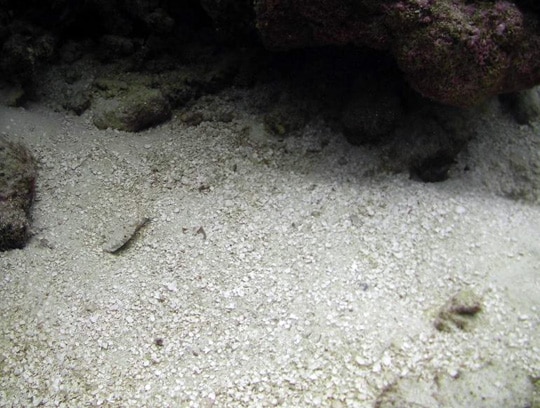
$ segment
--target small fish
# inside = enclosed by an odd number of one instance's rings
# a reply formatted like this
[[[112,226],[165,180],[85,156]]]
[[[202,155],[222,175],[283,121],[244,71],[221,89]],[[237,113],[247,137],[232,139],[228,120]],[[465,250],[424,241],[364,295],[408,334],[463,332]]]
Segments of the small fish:
[[[103,251],[110,253],[115,253],[119,251],[127,245],[133,238],[138,231],[151,220],[146,217],[142,217],[131,223],[126,225],[122,228],[118,229],[111,237],[103,247]]]

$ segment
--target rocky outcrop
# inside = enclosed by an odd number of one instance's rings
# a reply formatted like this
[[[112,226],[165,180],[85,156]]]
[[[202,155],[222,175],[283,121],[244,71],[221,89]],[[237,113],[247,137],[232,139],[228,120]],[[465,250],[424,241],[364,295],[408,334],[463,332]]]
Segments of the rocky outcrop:
[[[56,39],[45,31],[32,28],[13,27],[11,35],[1,45],[0,52],[2,56],[0,63],[0,72],[3,72],[5,77],[14,79],[21,83],[28,81],[30,77],[34,74],[37,68],[43,63],[49,60],[53,56],[56,44]]]
[[[279,0],[260,0],[255,2],[257,27],[266,46],[275,49],[286,49],[318,45],[337,45],[352,44],[387,50],[393,55],[412,87],[425,96],[443,103],[458,106],[470,106],[489,96],[528,88],[540,82],[540,26],[537,7],[531,2],[524,1],[522,8],[517,4],[507,1],[488,2],[415,0],[345,2],[341,0],[325,0],[320,2]]]
[[[94,124],[100,129],[110,128],[130,132],[137,132],[156,125],[160,124],[169,118],[171,114],[169,103],[159,90],[140,86],[126,89],[124,92],[118,92],[113,98],[96,98],[94,110]]]
[[[383,51],[392,56],[412,87],[424,96],[445,104],[463,107],[471,106],[490,96],[527,89],[540,83],[540,8],[534,0],[503,0],[481,1],[457,0],[320,0],[188,0],[166,3],[155,0],[57,0],[51,5],[43,2],[6,0],[0,3],[0,46],[3,54],[0,70],[5,76],[24,81],[34,72],[36,66],[54,57],[57,44],[63,44],[72,37],[97,39],[101,46],[103,60],[109,61],[117,57],[136,55],[138,59],[152,58],[160,54],[178,54],[188,61],[185,45],[192,41],[217,43],[233,39],[235,44],[261,41],[268,50],[283,50],[330,45],[366,47]]]
[[[30,208],[33,201],[36,176],[36,169],[34,161],[30,153],[23,145],[0,138],[0,251],[16,248],[23,248],[30,237],[30,222],[29,218]]]

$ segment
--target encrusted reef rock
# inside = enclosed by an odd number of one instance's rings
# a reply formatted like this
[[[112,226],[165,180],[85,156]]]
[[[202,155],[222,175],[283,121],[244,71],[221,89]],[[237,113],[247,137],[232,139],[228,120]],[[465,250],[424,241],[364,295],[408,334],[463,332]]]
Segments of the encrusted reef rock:
[[[286,49],[329,44],[337,45],[352,44],[387,50],[392,54],[411,85],[423,95],[443,103],[458,106],[470,106],[489,96],[528,88],[540,82],[540,23],[536,3],[525,1],[517,3],[501,0],[485,2],[458,0],[390,0],[378,1],[368,0],[353,2],[338,0],[327,0],[316,2],[305,0],[257,0],[255,4],[257,26],[265,46],[275,49]]]
[[[231,44],[252,44],[260,41],[269,50],[287,50],[328,45],[365,47],[383,51],[392,56],[412,87],[424,96],[445,104],[462,107],[471,106],[490,96],[523,90],[540,84],[540,7],[535,0],[322,0],[180,0],[176,2],[163,2],[156,0],[58,0],[51,3],[26,0],[5,0],[0,3],[0,46],[3,56],[0,66],[0,74],[24,83],[38,66],[56,55],[58,46],[74,38],[88,38],[101,44],[105,62],[124,56],[136,56],[141,60],[164,53],[168,55],[176,53],[185,61],[190,60],[188,43],[209,41],[216,45],[226,40]]]
[[[124,131],[135,132],[160,124],[169,118],[171,113],[168,101],[163,96],[159,90],[141,87],[130,90],[124,94],[115,98],[98,100],[95,110],[94,123],[99,129],[111,128]]]
[[[29,214],[34,195],[36,175],[36,166],[31,154],[23,145],[0,138],[0,251],[24,247],[30,236],[30,227]]]
[[[38,30],[30,30],[30,32],[18,32],[19,30],[15,29],[13,34],[1,45],[0,52],[2,56],[0,63],[0,72],[4,72],[6,76],[14,78],[21,82],[27,81],[30,76],[31,77],[38,66],[52,57],[55,47],[55,41],[54,37]]]
[[[444,103],[459,106],[472,105],[489,96],[531,86],[540,80],[540,65],[537,60],[540,55],[540,34],[535,17],[525,15],[515,4],[506,1],[484,2],[473,2],[427,1],[420,0],[395,3],[388,15],[393,32],[397,33],[391,47],[391,51],[413,87],[424,95]]]

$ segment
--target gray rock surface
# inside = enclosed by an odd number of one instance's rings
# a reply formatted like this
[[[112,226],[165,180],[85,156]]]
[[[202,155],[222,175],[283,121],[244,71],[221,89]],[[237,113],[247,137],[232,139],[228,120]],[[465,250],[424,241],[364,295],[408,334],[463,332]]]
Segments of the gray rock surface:
[[[0,251],[24,247],[30,236],[30,223],[29,214],[34,195],[36,175],[36,167],[31,154],[23,145],[0,138]]]
[[[136,132],[159,124],[169,119],[171,113],[169,103],[159,90],[142,87],[135,87],[118,96],[110,99],[103,98],[96,100],[94,111],[94,124],[100,129],[110,128],[130,132]]]
[[[540,83],[540,36],[538,7],[527,1],[496,1],[492,2],[401,0],[343,2],[339,0],[306,1],[266,0],[249,1],[213,0],[188,0],[166,4],[152,0],[105,1],[101,0],[58,0],[51,6],[38,3],[7,1],[0,4],[0,44],[4,55],[0,68],[7,77],[21,81],[30,78],[38,67],[57,53],[57,44],[70,42],[72,35],[94,39],[100,45],[101,59],[110,61],[120,57],[133,57],[133,65],[141,64],[146,58],[174,54],[186,57],[194,43],[203,44],[216,52],[224,43],[260,45],[272,50],[283,50],[327,46],[365,47],[383,51],[392,57],[412,87],[424,96],[442,103],[461,107],[476,105],[491,96],[526,89]]]
[[[490,2],[401,0],[344,2],[339,0],[308,1],[260,0],[254,3],[257,27],[266,46],[275,49],[289,49],[313,46],[350,44],[384,50],[392,54],[412,87],[425,96],[440,102],[456,106],[472,106],[492,95],[531,87],[540,81],[539,58],[540,34],[536,10],[528,8],[521,8],[515,2],[505,1]]]

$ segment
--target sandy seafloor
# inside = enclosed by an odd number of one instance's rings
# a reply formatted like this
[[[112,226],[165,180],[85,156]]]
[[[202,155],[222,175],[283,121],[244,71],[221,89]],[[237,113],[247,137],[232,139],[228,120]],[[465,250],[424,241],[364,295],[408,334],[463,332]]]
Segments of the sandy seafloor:
[[[0,407],[189,407],[314,407],[524,407],[538,402],[538,386],[532,386],[540,375],[540,210],[537,186],[527,167],[539,166],[540,134],[538,126],[518,126],[505,116],[489,113],[478,122],[477,137],[461,155],[449,181],[428,184],[410,180],[408,174],[384,173],[377,148],[351,147],[341,135],[315,120],[295,136],[280,141],[265,132],[261,119],[249,113],[240,97],[224,94],[214,100],[234,110],[233,122],[205,121],[191,128],[174,116],[168,124],[136,134],[94,128],[89,112],[78,118],[40,106],[0,109],[0,134],[27,143],[39,162],[38,192],[33,211],[34,237],[25,249],[0,253]],[[439,332],[433,325],[438,310],[456,293],[469,289],[482,298],[482,309],[466,331]],[[102,250],[112,234],[142,215],[151,219],[125,250],[115,255]],[[530,197],[522,201],[507,196]]]

